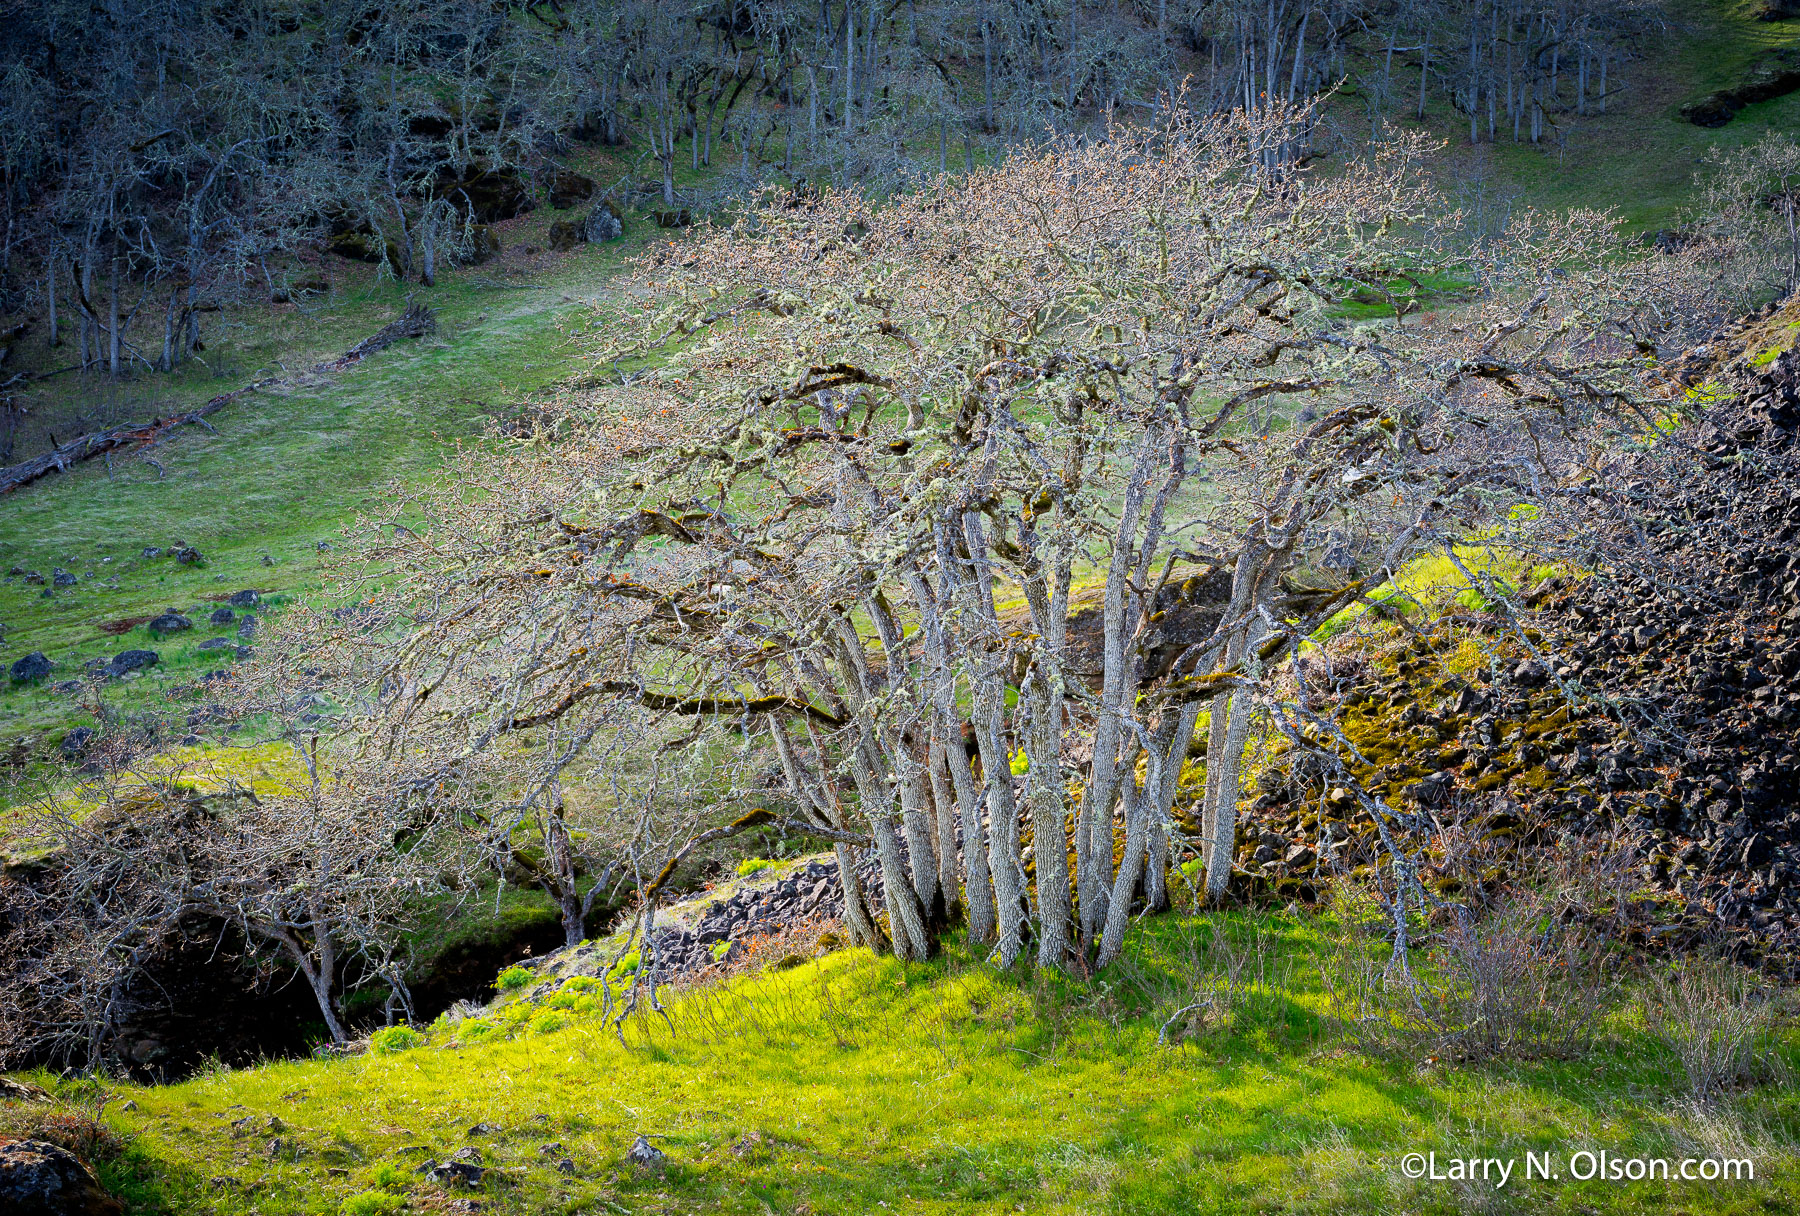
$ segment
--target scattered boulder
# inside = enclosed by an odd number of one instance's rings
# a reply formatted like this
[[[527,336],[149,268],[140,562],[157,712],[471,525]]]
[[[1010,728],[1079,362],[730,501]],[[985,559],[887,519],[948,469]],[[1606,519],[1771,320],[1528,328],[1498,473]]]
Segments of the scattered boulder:
[[[74,1154],[54,1144],[34,1139],[0,1143],[0,1210],[11,1216],[120,1216],[123,1206],[104,1191],[90,1166]]]
[[[623,235],[624,229],[622,219],[615,205],[608,201],[595,207],[582,222],[581,235],[583,240],[596,244],[616,239]]]
[[[224,637],[213,637],[199,644],[197,650],[206,651],[235,647],[235,643]]]
[[[146,669],[159,663],[159,656],[157,652],[145,649],[130,649],[117,655],[104,667],[108,674],[116,676],[128,672]]]
[[[195,565],[202,564],[204,560],[202,554],[197,550],[189,546],[178,544],[169,550],[169,555],[175,558],[178,564],[187,565]]]
[[[252,589],[245,589],[234,593],[227,602],[231,608],[249,608],[257,605],[260,599],[260,593]]]
[[[596,189],[596,184],[593,179],[569,170],[559,170],[550,179],[549,199],[551,206],[558,210],[566,210],[591,197]]]
[[[483,1160],[478,1150],[471,1147],[466,1147],[457,1151],[442,1162],[426,1161],[415,1171],[448,1188],[472,1188],[480,1186],[485,1172]]]
[[[10,667],[10,679],[15,683],[35,682],[46,678],[53,669],[54,665],[40,650],[28,654],[15,661]]]
[[[46,582],[45,576],[40,572],[33,570],[26,570],[23,574],[24,581],[28,584],[43,586]]]
[[[251,614],[245,614],[240,621],[237,632],[239,639],[248,640],[253,638],[256,632],[258,623],[257,617]]]
[[[219,608],[209,615],[209,625],[220,626],[232,624],[236,620],[236,616],[231,608]]]
[[[150,560],[162,557],[163,551],[160,547],[152,546],[146,546],[141,550],[141,559]]]
[[[66,733],[60,744],[60,750],[64,758],[71,761],[78,760],[85,755],[95,736],[95,731],[87,727],[77,727]]]
[[[0,1101],[24,1103],[34,1103],[49,1102],[52,1096],[40,1087],[0,1076]]]
[[[148,623],[148,627],[152,633],[162,636],[192,629],[193,623],[189,618],[175,611],[169,611],[153,618]]]
[[[471,227],[468,237],[468,245],[460,260],[469,265],[481,264],[500,254],[503,249],[499,235],[490,225],[478,224]]]
[[[549,248],[553,251],[562,252],[573,248],[583,240],[582,230],[573,223],[566,221],[556,221],[549,227],[548,238]]]
[[[626,1159],[641,1170],[660,1176],[666,1171],[668,1160],[666,1154],[651,1144],[645,1136],[638,1135],[626,1155]]]
[[[72,573],[60,568],[54,568],[51,582],[56,586],[74,586],[78,581],[77,576]]]
[[[524,180],[517,171],[509,168],[492,170],[471,165],[460,174],[448,169],[441,172],[434,186],[435,193],[451,202],[459,212],[471,216],[477,223],[490,224],[513,218],[530,210],[532,206],[529,191]]]
[[[326,239],[325,247],[328,252],[344,258],[374,264],[380,264],[385,261],[391,265],[398,265],[401,260],[401,250],[395,242],[383,240],[368,224],[360,228],[332,234]]]

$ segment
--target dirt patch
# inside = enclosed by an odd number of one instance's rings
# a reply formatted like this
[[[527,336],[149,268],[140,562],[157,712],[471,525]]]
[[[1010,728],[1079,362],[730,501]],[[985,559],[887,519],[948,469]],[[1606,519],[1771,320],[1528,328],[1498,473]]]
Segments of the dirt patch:
[[[153,617],[148,615],[116,619],[112,621],[102,623],[99,628],[102,633],[112,636],[118,636],[126,633],[132,629],[149,622]]]

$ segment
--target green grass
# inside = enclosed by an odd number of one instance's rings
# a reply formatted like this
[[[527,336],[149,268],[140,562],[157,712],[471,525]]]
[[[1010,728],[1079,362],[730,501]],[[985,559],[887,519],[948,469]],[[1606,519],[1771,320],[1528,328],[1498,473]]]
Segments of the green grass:
[[[42,650],[59,666],[48,682],[22,687],[0,681],[0,737],[39,735],[46,746],[93,717],[49,685],[75,676],[84,660],[138,646],[156,649],[163,661],[138,681],[107,686],[107,701],[127,712],[161,707],[168,691],[228,662],[229,651],[200,652],[198,644],[219,632],[235,641],[234,627],[213,630],[198,616],[193,632],[154,640],[142,626],[120,637],[101,632],[102,623],[178,609],[212,611],[205,598],[251,587],[275,593],[270,607],[317,592],[322,542],[330,545],[359,509],[394,484],[423,481],[438,469],[451,446],[478,437],[489,417],[505,417],[532,394],[565,379],[581,358],[572,334],[607,297],[607,283],[629,254],[657,233],[645,220],[634,220],[624,241],[501,269],[486,265],[443,277],[435,289],[359,275],[303,335],[292,318],[246,315],[219,324],[245,326],[244,350],[263,356],[270,333],[279,334],[286,366],[308,366],[366,337],[415,297],[438,310],[438,335],[398,345],[335,377],[282,395],[251,395],[211,417],[218,434],[186,427],[150,451],[121,458],[110,469],[98,459],[9,495],[0,525],[0,569],[70,570],[81,581],[48,595],[17,577],[0,576],[1,658]],[[132,385],[155,399],[120,411],[123,417],[144,417],[194,403],[252,377],[247,368],[240,379],[141,378]],[[145,546],[167,548],[177,540],[198,548],[206,560],[198,567],[139,557]],[[523,221],[545,225],[562,213],[537,213]],[[230,349],[230,332],[214,346]]]
[[[1170,1049],[1155,1042],[1168,1010],[1153,980],[1178,956],[1184,921],[1161,917],[1133,947],[1131,967],[1092,986],[980,967],[955,948],[934,964],[908,966],[858,951],[673,997],[669,1025],[652,1013],[628,1022],[624,1045],[598,1014],[527,1006],[433,1032],[429,1044],[400,1053],[218,1072],[161,1089],[118,1085],[103,1118],[131,1144],[107,1175],[139,1212],[332,1213],[372,1190],[407,1197],[410,1211],[435,1210],[442,1189],[410,1171],[470,1144],[499,1172],[476,1197],[488,1211],[515,1212],[947,1213],[1129,1213],[1778,1212],[1800,1203],[1794,1153],[1800,1093],[1778,1085],[1743,1093],[1712,1114],[1683,1106],[1671,1056],[1625,1014],[1608,1024],[1599,1047],[1582,1058],[1462,1067],[1403,1054],[1370,1058],[1348,1050],[1328,1016],[1311,958],[1324,943],[1322,923],[1269,914],[1229,914],[1234,935],[1268,942],[1261,973],[1221,1028]],[[1406,1180],[1397,1165],[1405,1152],[1508,1158],[1599,1150],[1642,1157],[1744,1156],[1756,1161],[1758,1182],[1727,1185],[1513,1181],[1506,1187]],[[639,1174],[622,1155],[640,1133],[669,1155],[667,1175]],[[560,1143],[578,1170],[560,1174],[539,1147]],[[470,1136],[478,1121],[500,1130]]]
[[[1513,144],[1509,125],[1502,120],[1496,143],[1487,143],[1485,114],[1480,145],[1469,147],[1467,115],[1454,113],[1434,94],[1427,121],[1449,142],[1447,183],[1471,210],[1485,211],[1490,219],[1505,211],[1509,199],[1544,208],[1616,207],[1630,232],[1647,232],[1674,225],[1694,199],[1694,178],[1709,147],[1737,148],[1757,141],[1766,131],[1800,129],[1800,92],[1748,107],[1721,129],[1700,128],[1679,117],[1680,106],[1741,82],[1752,63],[1771,49],[1800,40],[1800,21],[1758,22],[1754,0],[1669,0],[1671,29],[1644,37],[1645,58],[1615,65],[1615,81],[1622,75],[1624,88],[1605,114],[1563,115],[1565,140],[1559,149],[1552,132],[1541,145]]]

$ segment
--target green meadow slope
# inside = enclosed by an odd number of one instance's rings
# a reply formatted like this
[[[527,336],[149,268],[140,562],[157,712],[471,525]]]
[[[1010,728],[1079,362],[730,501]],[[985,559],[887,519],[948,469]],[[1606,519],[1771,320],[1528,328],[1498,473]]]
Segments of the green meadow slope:
[[[665,996],[668,1018],[643,1010],[617,1034],[597,1009],[593,981],[522,988],[483,1016],[430,1028],[421,1044],[384,1054],[217,1071],[168,1087],[62,1085],[64,1124],[79,1128],[99,1110],[104,1178],[139,1211],[237,1214],[480,1211],[515,1213],[722,1213],[862,1216],[868,1213],[1370,1213],[1778,1213],[1800,1208],[1800,1092],[1769,1084],[1707,1108],[1688,1103],[1681,1063],[1629,1007],[1608,1008],[1592,1046],[1575,1057],[1462,1064],[1400,1039],[1369,1053],[1367,1030],[1330,1013],[1322,975],[1342,984],[1355,970],[1336,922],[1290,913],[1154,921],[1110,980],[1091,986],[983,967],[953,944],[942,960],[918,966],[848,950]],[[1623,1159],[1753,1161],[1754,1181],[1579,1181],[1602,1150]],[[1439,1175],[1470,1157],[1513,1162],[1509,1179],[1407,1178],[1405,1155],[1435,1153]],[[0,1108],[0,1134],[57,1125],[48,1107]],[[446,1183],[428,1171],[460,1153],[484,1169],[478,1188]],[[660,1171],[633,1165],[625,1155],[640,1135],[667,1157]],[[1197,995],[1212,1003],[1158,1045],[1160,1030]],[[1525,1154],[1547,1155],[1559,1177],[1525,1180]]]

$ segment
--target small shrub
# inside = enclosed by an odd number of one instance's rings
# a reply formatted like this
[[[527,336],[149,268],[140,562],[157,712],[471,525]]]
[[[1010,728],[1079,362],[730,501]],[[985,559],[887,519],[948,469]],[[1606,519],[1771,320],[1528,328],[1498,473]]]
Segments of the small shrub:
[[[457,1035],[459,1042],[472,1043],[480,1042],[492,1037],[499,1028],[488,1020],[471,1019],[462,1023],[458,1029]]]
[[[1361,1050],[1396,1049],[1474,1061],[1504,1058],[1568,1058],[1584,1052],[1617,993],[1604,941],[1593,928],[1556,917],[1545,895],[1526,890],[1480,913],[1460,909],[1454,922],[1433,940],[1420,967],[1393,953],[1388,920],[1369,893],[1344,893],[1335,907],[1344,939],[1319,958],[1321,980],[1345,1033]]]
[[[618,960],[611,969],[610,974],[615,977],[621,977],[635,974],[641,965],[641,953],[637,951],[632,951]]]
[[[343,1201],[340,1210],[341,1216],[392,1216],[403,1209],[405,1202],[403,1197],[384,1191],[377,1190],[364,1192],[350,1197]]]
[[[370,1050],[372,1054],[380,1056],[396,1054],[413,1049],[426,1043],[425,1037],[411,1026],[395,1025],[377,1031],[370,1037]]]
[[[1780,1060],[1771,1047],[1777,1013],[1765,990],[1745,971],[1721,960],[1695,958],[1659,981],[1660,1000],[1646,1012],[1650,1029],[1682,1062],[1690,1098],[1703,1105],[1710,1105],[1735,1088],[1768,1078]]]
[[[564,1028],[568,1024],[566,1019],[561,1014],[554,1012],[545,1012],[532,1019],[529,1026],[534,1034],[549,1034]]]
[[[0,1107],[0,1141],[12,1139],[45,1141],[90,1161],[113,1161],[123,1154],[127,1144],[88,1109],[72,1109],[59,1104],[55,1106],[27,1105]]]
[[[775,867],[778,862],[768,859],[751,858],[741,861],[738,865],[736,871],[740,877],[746,877]]]
[[[391,1191],[402,1191],[408,1189],[414,1178],[406,1169],[391,1162],[380,1162],[369,1173],[368,1178],[371,1185],[379,1189]]]
[[[583,993],[592,991],[600,987],[600,982],[597,978],[589,976],[574,976],[565,980],[561,987],[561,991]]]
[[[530,969],[522,966],[514,965],[503,970],[496,979],[495,988],[502,992],[512,992],[527,986],[533,982],[534,974]]]

